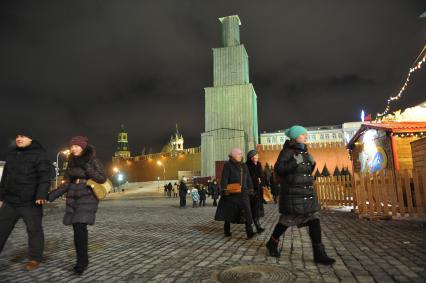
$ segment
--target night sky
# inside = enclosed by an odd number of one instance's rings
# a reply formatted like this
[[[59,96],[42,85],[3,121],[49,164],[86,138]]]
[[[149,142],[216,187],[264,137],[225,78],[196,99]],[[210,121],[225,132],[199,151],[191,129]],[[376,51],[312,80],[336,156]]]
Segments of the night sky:
[[[361,109],[375,113],[384,110],[386,98],[397,93],[411,65],[426,41],[426,18],[418,18],[426,9],[426,0],[376,1],[246,1],[186,1],[182,0],[156,1],[56,1],[2,1],[0,5],[0,160],[3,158],[18,129],[24,124],[31,127],[53,159],[58,150],[65,146],[72,135],[86,135],[97,148],[101,159],[109,160],[116,148],[117,133],[123,123],[129,135],[132,154],[139,154],[144,146],[158,152],[168,140],[178,122],[187,147],[200,145],[200,133],[204,131],[204,87],[212,85],[212,48],[221,46],[221,28],[217,17],[238,14],[242,22],[241,39],[250,57],[250,77],[258,96],[259,131],[276,131],[296,123],[308,126],[334,124],[359,120]],[[426,72],[424,68],[413,76],[407,92],[393,109],[412,106],[426,100]]]

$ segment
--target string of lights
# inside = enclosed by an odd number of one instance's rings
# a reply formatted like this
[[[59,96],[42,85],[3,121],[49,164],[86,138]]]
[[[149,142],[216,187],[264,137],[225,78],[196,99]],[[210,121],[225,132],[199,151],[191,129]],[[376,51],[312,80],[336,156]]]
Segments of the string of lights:
[[[387,104],[384,111],[381,113],[377,113],[377,117],[376,119],[385,115],[389,112],[391,102],[399,99],[407,88],[410,81],[411,74],[421,69],[422,65],[426,60],[426,54],[424,54],[426,49],[426,45],[425,45],[413,64],[409,71],[404,83],[397,95],[389,97],[387,101]]]

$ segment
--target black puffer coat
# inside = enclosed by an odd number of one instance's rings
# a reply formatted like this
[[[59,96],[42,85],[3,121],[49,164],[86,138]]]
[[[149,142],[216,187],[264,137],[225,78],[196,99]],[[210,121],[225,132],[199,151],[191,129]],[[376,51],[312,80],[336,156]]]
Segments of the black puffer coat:
[[[16,147],[9,152],[6,158],[6,162],[0,184],[0,200],[10,203],[16,206],[34,205],[35,201],[39,199],[46,200],[50,185],[51,177],[53,168],[45,150],[38,141],[33,140],[29,147],[21,148]]]
[[[230,160],[225,163],[223,168],[221,182],[222,195],[219,201],[215,216],[215,220],[220,221],[225,221],[238,224],[249,223],[249,224],[253,223],[251,212],[249,194],[253,194],[253,185],[247,167],[245,163],[239,163],[233,160]],[[242,191],[240,194],[236,194],[224,195],[228,184],[239,183],[241,184],[241,171],[243,172],[242,181]]]
[[[103,183],[107,180],[102,163],[96,158],[94,146],[88,145],[85,150],[82,156],[77,157],[71,156],[68,161],[68,165],[64,177],[65,183],[49,194],[49,201],[52,201],[67,192],[66,201],[66,207],[63,222],[66,225],[70,225],[76,223],[84,223],[92,225],[95,223],[95,218],[99,202],[92,191],[91,187],[87,186],[85,180],[91,179],[98,183]],[[84,180],[77,184],[75,183],[77,179]]]
[[[265,183],[263,171],[261,163],[259,162],[256,164],[253,163],[252,160],[247,160],[246,164],[249,170],[250,176],[253,184],[254,194],[250,196],[252,215],[254,219],[257,219],[264,216],[263,193],[263,187],[262,187]]]
[[[309,154],[305,144],[302,148],[293,140],[287,140],[285,143],[283,148],[279,155],[274,167],[275,173],[281,178],[281,185],[279,203],[279,213],[286,214],[296,215],[312,213],[318,211],[319,207],[313,186],[313,178],[312,173],[316,164],[309,163]],[[303,162],[298,165],[293,156],[301,154],[303,158]]]

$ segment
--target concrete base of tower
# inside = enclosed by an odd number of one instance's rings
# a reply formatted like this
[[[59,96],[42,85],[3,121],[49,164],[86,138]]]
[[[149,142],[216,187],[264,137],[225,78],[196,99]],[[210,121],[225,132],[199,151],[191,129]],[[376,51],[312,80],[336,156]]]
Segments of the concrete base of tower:
[[[218,129],[212,131],[201,133],[201,175],[205,177],[210,176],[216,176],[215,165],[216,161],[225,161],[229,159],[228,155],[231,149],[235,147],[238,147],[242,149],[245,154],[249,148],[255,145],[249,145],[247,136],[243,130],[231,129]]]

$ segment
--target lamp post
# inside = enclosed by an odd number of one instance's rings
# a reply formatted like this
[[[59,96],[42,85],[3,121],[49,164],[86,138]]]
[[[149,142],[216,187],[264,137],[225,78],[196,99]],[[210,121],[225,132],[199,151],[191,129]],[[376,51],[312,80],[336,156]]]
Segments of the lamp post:
[[[58,186],[59,167],[59,155],[64,154],[62,155],[67,155],[71,152],[68,150],[63,150],[58,152],[56,158],[57,156],[56,161],[56,173],[55,184],[55,188],[59,187]]]
[[[166,179],[165,181],[165,176],[166,170],[164,164],[160,161],[158,159],[157,164],[158,165],[162,167],[163,167],[163,179],[165,183]]]

